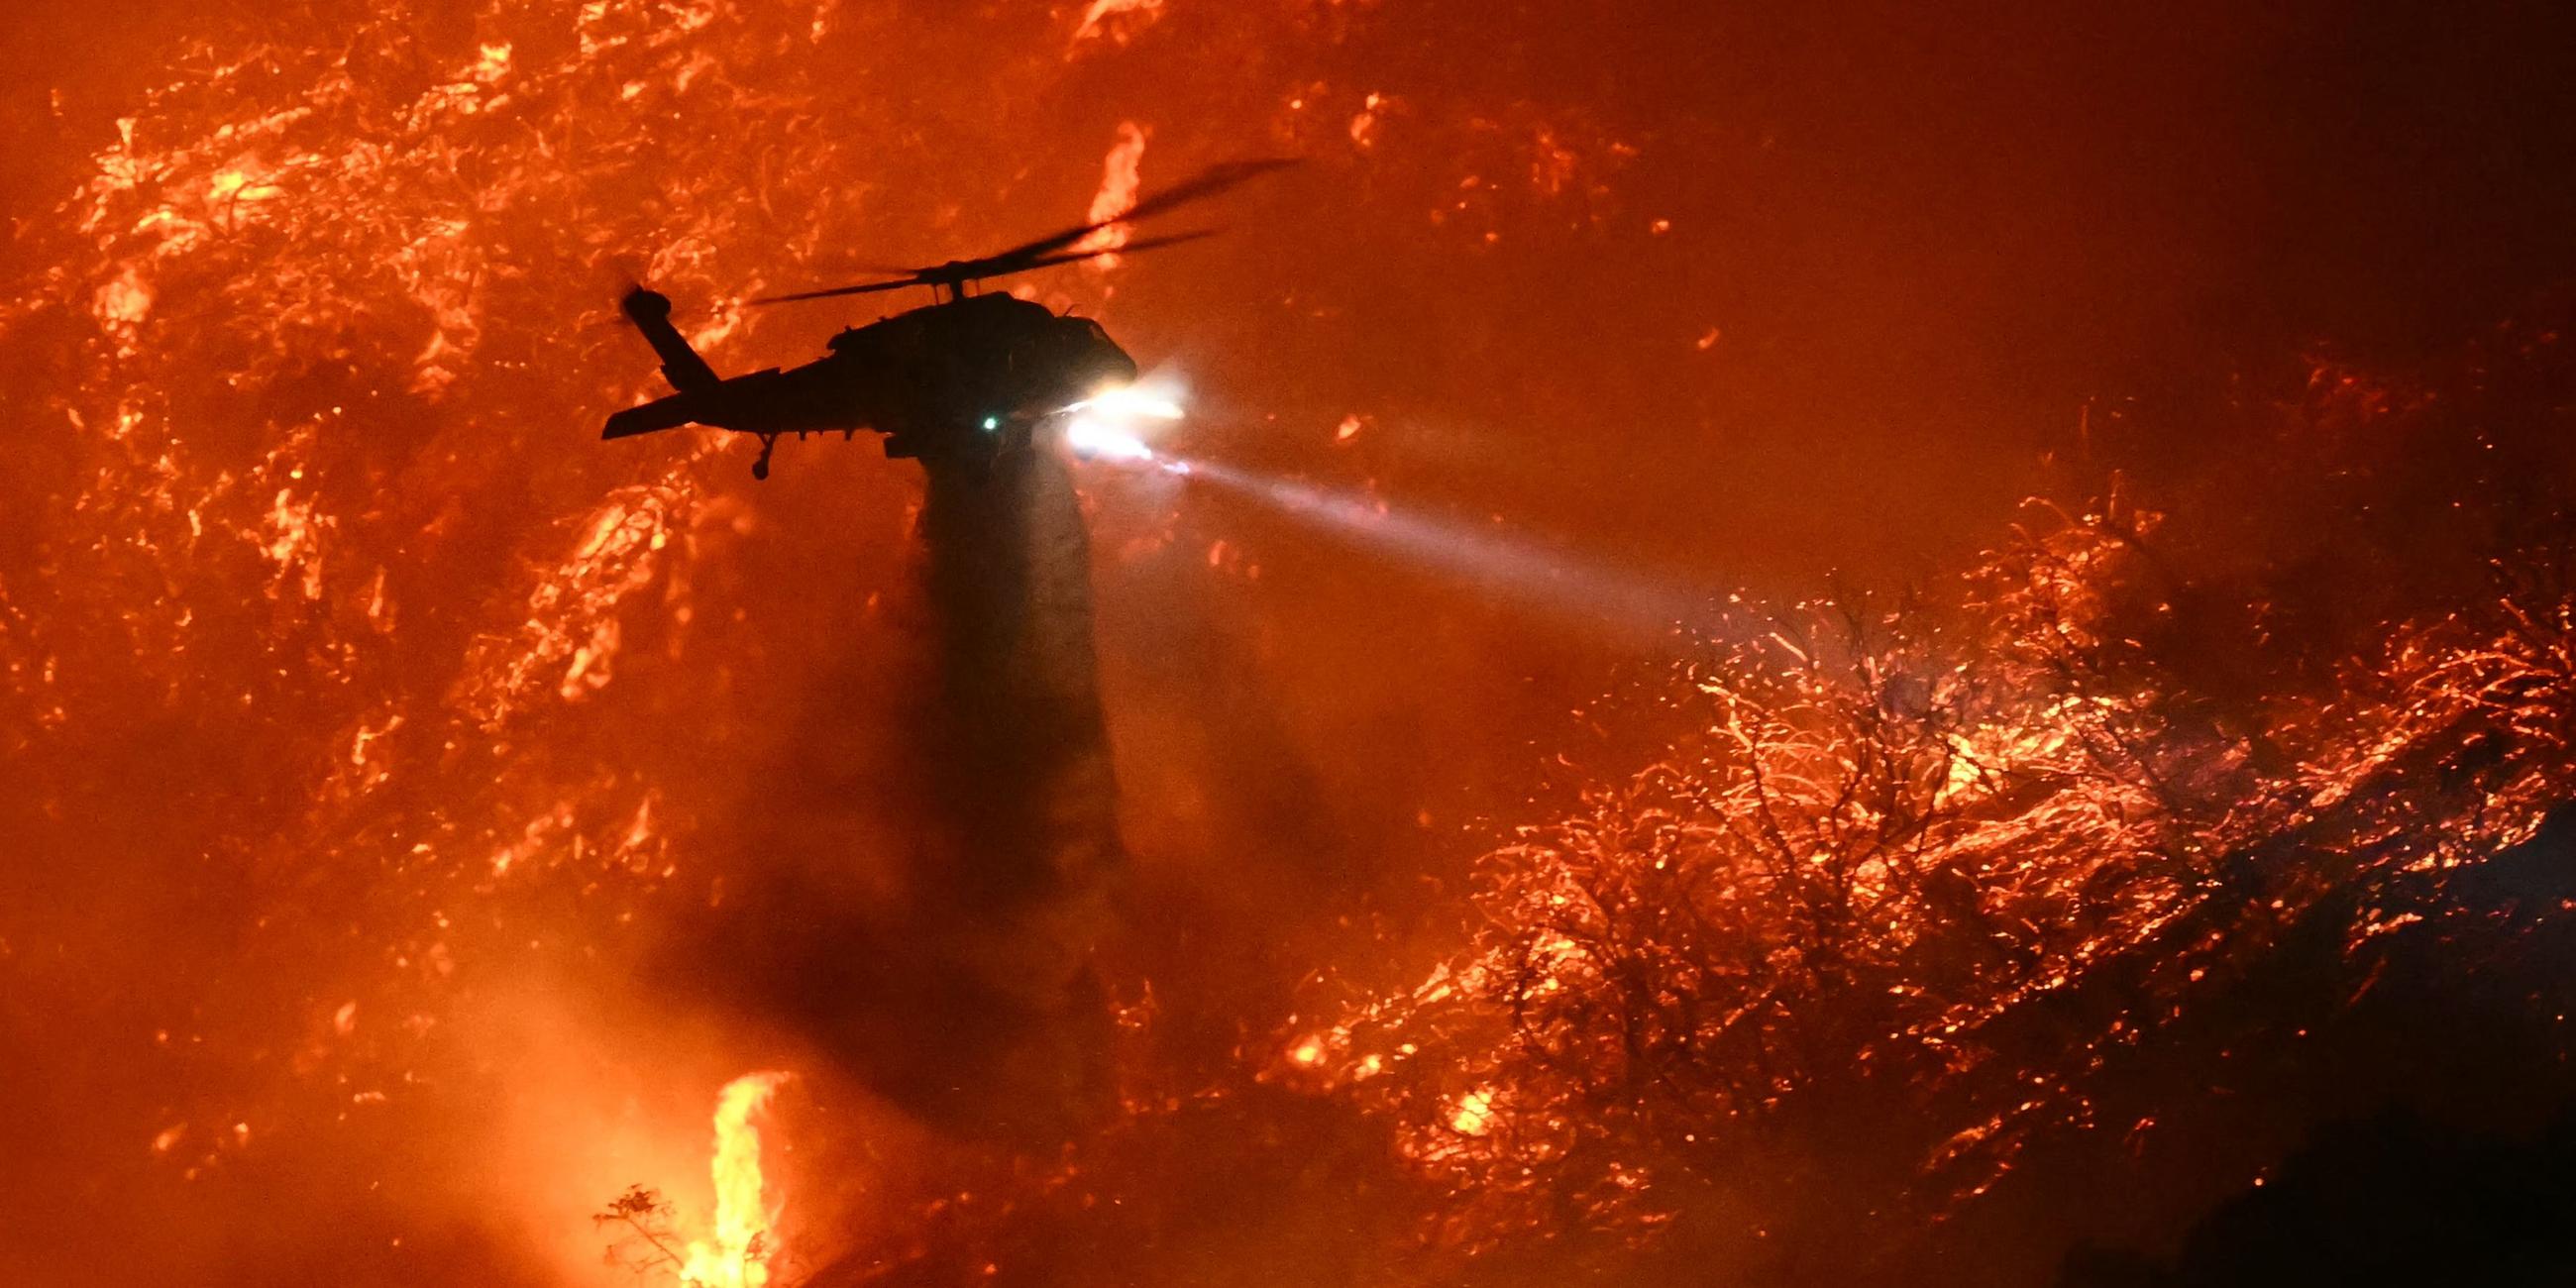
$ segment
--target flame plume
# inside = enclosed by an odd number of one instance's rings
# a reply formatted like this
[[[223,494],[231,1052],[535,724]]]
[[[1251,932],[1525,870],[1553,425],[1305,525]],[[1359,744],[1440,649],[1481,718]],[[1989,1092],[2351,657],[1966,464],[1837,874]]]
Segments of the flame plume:
[[[1098,223],[1117,218],[1135,207],[1141,179],[1140,166],[1148,140],[1145,128],[1130,120],[1119,124],[1116,140],[1104,161],[1101,183],[1085,216],[1090,222]],[[1129,243],[1131,232],[1124,224],[1101,229],[1069,249],[1073,252],[1112,251]],[[1120,257],[1111,253],[1089,262],[1092,272],[1105,273],[1117,267]]]
[[[705,1288],[761,1288],[771,1280],[770,1265],[780,1251],[773,1234],[780,1206],[764,1194],[760,1131],[753,1121],[788,1076],[782,1072],[761,1072],[737,1078],[722,1089],[714,1118],[715,1150],[711,1167],[716,1199],[711,1238],[690,1242],[681,1280]]]

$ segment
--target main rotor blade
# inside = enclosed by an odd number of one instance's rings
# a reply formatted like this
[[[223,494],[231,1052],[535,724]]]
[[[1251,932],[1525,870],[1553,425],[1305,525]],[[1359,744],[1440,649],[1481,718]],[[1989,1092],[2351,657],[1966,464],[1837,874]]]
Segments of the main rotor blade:
[[[1218,230],[1205,229],[1138,240],[1119,246],[1061,253],[1019,260],[1007,268],[986,273],[958,274],[946,267],[920,271],[904,278],[751,299],[744,303],[754,306],[874,293],[910,287],[950,285],[961,277],[989,276],[1116,255],[1143,252],[1214,236]]]
[[[947,279],[931,277],[919,272],[899,279],[755,298],[744,303],[754,306],[881,292],[908,287],[941,284]]]
[[[971,262],[979,266],[1009,264],[1062,250],[1099,231],[1124,222],[1141,219],[1226,190],[1257,176],[1300,163],[1297,158],[1266,158],[1219,163],[1176,185],[1146,198],[1114,218],[1068,228]]]
[[[1146,251],[1198,240],[1216,235],[1217,230],[1208,229],[1144,239],[1117,246],[1047,255],[1021,261],[1017,267],[1021,270]]]
[[[1066,229],[989,256],[906,271],[908,275],[891,280],[756,298],[745,303],[763,305],[881,292],[912,286],[949,285],[1113,253],[1150,249],[1210,235],[1203,231],[1133,242],[1128,245],[1060,255],[1065,249],[1104,229],[1159,213],[1222,192],[1257,176],[1298,164],[1298,158],[1262,158],[1221,163],[1208,168],[1177,185],[1150,196],[1116,217]]]

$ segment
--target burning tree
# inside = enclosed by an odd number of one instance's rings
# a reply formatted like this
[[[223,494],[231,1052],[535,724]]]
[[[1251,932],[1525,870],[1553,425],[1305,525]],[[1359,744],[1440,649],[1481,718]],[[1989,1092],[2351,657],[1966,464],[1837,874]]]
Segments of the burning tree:
[[[663,1275],[695,1288],[760,1288],[770,1282],[778,1250],[773,1234],[779,1205],[765,1193],[760,1134],[753,1122],[789,1075],[764,1071],[739,1077],[723,1087],[714,1118],[714,1156],[710,1165],[716,1203],[705,1238],[683,1236],[676,1207],[650,1186],[632,1185],[593,1216],[594,1225],[619,1232],[606,1254],[610,1263],[641,1273]]]

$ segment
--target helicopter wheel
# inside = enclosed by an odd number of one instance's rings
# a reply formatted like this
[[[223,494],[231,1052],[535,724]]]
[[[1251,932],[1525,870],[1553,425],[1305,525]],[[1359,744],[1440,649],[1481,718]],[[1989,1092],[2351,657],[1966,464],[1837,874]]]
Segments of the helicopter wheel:
[[[761,450],[750,470],[755,481],[764,480],[769,476],[771,456],[776,444],[777,435],[762,435],[761,440]]]

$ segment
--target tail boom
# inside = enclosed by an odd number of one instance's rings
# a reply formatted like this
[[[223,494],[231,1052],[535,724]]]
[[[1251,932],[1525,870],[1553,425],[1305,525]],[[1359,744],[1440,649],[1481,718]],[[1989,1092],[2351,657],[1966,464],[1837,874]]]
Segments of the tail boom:
[[[670,322],[671,301],[659,293],[637,286],[621,300],[621,309],[643,335],[661,360],[661,370],[673,389],[682,393],[715,386],[721,379]]]

